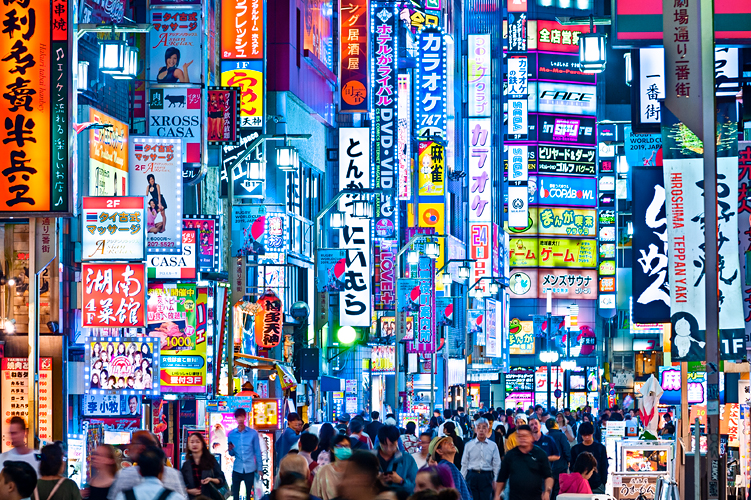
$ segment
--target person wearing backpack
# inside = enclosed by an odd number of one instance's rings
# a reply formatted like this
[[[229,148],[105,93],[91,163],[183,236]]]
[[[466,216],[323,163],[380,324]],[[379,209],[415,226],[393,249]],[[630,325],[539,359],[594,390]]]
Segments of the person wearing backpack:
[[[139,454],[138,462],[139,468],[139,472],[143,479],[141,483],[130,489],[125,490],[117,494],[115,500],[183,500],[183,496],[165,487],[160,479],[162,477],[164,470],[165,455],[163,451],[155,446],[149,446]]]
[[[42,447],[41,454],[41,459],[39,464],[40,476],[31,499],[36,500],[81,500],[81,495],[77,485],[74,481],[64,477],[63,474],[65,470],[64,454],[60,444],[56,443]]]
[[[460,406],[457,409],[458,416],[458,420],[459,428],[461,428],[465,442],[471,439],[472,433],[471,423],[469,417],[465,412],[464,407]]]

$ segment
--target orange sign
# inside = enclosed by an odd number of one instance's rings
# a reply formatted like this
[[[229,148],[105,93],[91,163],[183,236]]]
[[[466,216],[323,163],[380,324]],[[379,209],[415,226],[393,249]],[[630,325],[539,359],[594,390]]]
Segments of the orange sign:
[[[252,400],[252,417],[253,427],[256,429],[278,429],[280,421],[279,416],[279,400],[273,399],[259,399],[257,398]]]
[[[348,0],[345,2],[341,2],[339,15],[341,44],[340,48],[341,106],[341,112],[368,112],[369,91],[368,72],[369,17],[368,0]]]
[[[278,345],[280,341],[282,333],[282,327],[284,319],[284,313],[281,299],[277,297],[273,291],[268,290],[258,299],[257,303],[260,307],[260,311],[255,315],[255,339],[258,346],[265,349],[269,349]]]
[[[263,44],[264,0],[227,0],[222,2],[221,9],[221,57],[225,59],[263,59]]]
[[[90,264],[84,263],[82,269],[83,291],[83,326],[109,328],[146,327],[146,273],[145,264]]]
[[[3,2],[0,9],[5,28],[2,33],[4,51],[0,64],[0,85],[3,90],[0,121],[3,125],[0,135],[0,162],[3,166],[0,177],[0,212],[32,212],[67,211],[68,133],[68,73],[71,65],[67,50],[67,18],[55,13],[54,43],[52,37],[52,9],[46,0],[28,0],[23,2]],[[55,8],[67,13],[67,1],[55,0]],[[52,123],[57,129],[53,135]]]

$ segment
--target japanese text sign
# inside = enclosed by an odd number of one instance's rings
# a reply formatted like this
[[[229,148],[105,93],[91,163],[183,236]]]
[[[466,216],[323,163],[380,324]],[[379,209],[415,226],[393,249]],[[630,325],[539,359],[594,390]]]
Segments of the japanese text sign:
[[[344,290],[340,295],[340,321],[342,326],[370,326],[371,282],[371,220],[354,217],[354,201],[363,198],[359,195],[344,195],[339,202],[339,210],[344,213],[344,227],[340,229],[340,247],[347,250],[346,262],[347,266],[344,281]],[[339,131],[339,187],[351,189],[370,188],[370,157],[369,128],[349,128],[341,127]]]
[[[527,145],[511,144],[507,145],[508,151],[508,179],[510,182],[517,181],[528,181],[528,167],[529,153]]]
[[[260,348],[269,349],[278,345],[282,336],[282,328],[284,321],[284,311],[282,301],[273,291],[269,289],[258,299],[257,304],[261,309],[255,316],[255,339],[256,343]]]
[[[508,85],[506,91],[507,95],[517,98],[526,98],[529,91],[528,88],[528,61],[527,57],[508,57]]]
[[[83,311],[83,327],[124,328],[145,327],[145,307],[146,277],[144,264],[92,264],[82,263]]]
[[[490,223],[470,223],[470,253],[469,258],[475,260],[472,269],[470,280],[471,286],[480,281],[476,288],[487,291],[490,284],[490,280],[481,280],[481,278],[492,276],[492,236]]]
[[[264,81],[263,74],[263,60],[242,60],[238,61],[232,60],[222,60],[221,65],[221,85],[227,87],[236,87],[240,89],[240,128],[249,128],[260,129],[263,125]]]
[[[113,196],[124,195],[128,193],[127,189],[129,160],[128,138],[129,132],[127,124],[113,118],[90,106],[88,116],[88,121],[98,124],[111,125],[111,128],[89,129],[89,162],[88,171],[89,185],[88,194],[94,196]]]
[[[597,106],[596,89],[596,85],[584,85],[572,83],[550,82],[541,82],[537,83],[538,99],[538,111],[542,112],[581,115],[595,115]]]
[[[418,180],[418,192],[421,197],[436,197],[442,201],[445,191],[445,148],[441,144],[431,141],[421,141],[418,146],[419,150],[418,156],[419,170],[417,174]]]
[[[597,272],[588,270],[561,269],[545,270],[540,269],[538,275],[538,284],[539,298],[546,298],[547,290],[551,290],[553,298],[580,299],[597,300]]]
[[[412,110],[411,107],[411,79],[408,73],[398,74],[398,102],[397,106],[398,122],[397,140],[398,154],[398,196],[400,200],[409,200],[412,196],[412,181],[413,177],[411,151],[412,153],[411,140]]]
[[[125,395],[99,395],[87,394],[83,396],[81,405],[82,411],[84,416],[111,416],[134,415],[140,415],[141,409],[141,397],[134,395],[129,396]]]
[[[524,267],[593,268],[597,266],[596,240],[578,239],[555,239],[515,238],[511,240],[509,251],[510,265],[516,267]]]
[[[2,415],[2,452],[8,452],[12,447],[8,433],[10,419],[14,417],[22,417],[27,424],[29,422],[28,405],[28,358],[11,358],[5,357],[1,359],[0,386],[3,395],[0,405],[0,411]],[[37,430],[38,438],[47,442],[52,442],[53,391],[52,386],[52,358],[40,358],[39,383],[38,418],[39,418]]]
[[[491,121],[488,117],[480,119],[469,119],[469,158],[470,209],[469,220],[473,222],[490,222],[492,218],[492,206],[493,201],[492,192],[493,181],[492,160],[492,140]]]
[[[469,41],[468,74],[469,102],[468,113],[469,117],[485,117],[490,116],[491,108],[491,59],[490,34],[468,34]]]
[[[148,105],[149,111],[148,134],[155,137],[176,137],[182,139],[183,162],[201,162],[202,122],[202,92],[200,88],[176,87],[172,86],[160,87],[152,85],[149,90],[149,98]]]
[[[446,53],[446,43],[443,30],[435,28],[424,28],[418,36],[418,58],[416,76],[417,80],[416,125],[416,134],[419,138],[431,136],[445,137],[446,131],[447,109],[446,80],[447,76]]]
[[[596,175],[596,150],[592,148],[561,146],[547,145],[540,145],[538,149],[538,172],[543,173],[550,173],[572,175]]]
[[[197,279],[197,273],[198,260],[197,249],[197,229],[182,229],[182,243],[180,255],[166,254],[150,254],[147,256],[148,274],[148,279]]]
[[[397,240],[376,239],[374,246],[374,257],[375,275],[374,279],[375,289],[375,310],[394,310],[395,306],[395,285],[396,281],[395,264],[395,257],[398,250]]]
[[[665,99],[665,65],[664,50],[660,48],[648,48],[639,50],[639,85],[638,89],[639,95],[639,121],[642,123],[652,123],[659,124],[661,115],[660,113],[661,109],[660,100]]]
[[[568,52],[579,53],[579,35],[590,32],[590,27],[587,25],[562,25],[556,21],[537,20],[537,24],[538,44],[537,48],[541,51],[562,52]]]
[[[224,145],[235,145],[239,144],[240,138],[240,117],[239,119],[241,93],[239,88],[227,87],[209,87],[208,92],[208,142],[213,145],[217,144]]]
[[[527,43],[527,35],[528,18],[526,12],[516,13],[509,12],[508,17],[508,49],[509,53],[521,53],[526,52],[528,48]]]
[[[435,261],[428,257],[420,256],[417,268],[417,281],[420,291],[418,310],[415,315],[416,321],[416,326],[413,343],[417,353],[435,353],[437,348],[436,341],[435,286]]]
[[[202,27],[200,10],[193,8],[151,8],[149,17],[152,27],[149,36],[150,70],[148,79],[161,84],[187,83],[200,84],[203,80],[202,69],[204,65],[201,44]]]
[[[370,86],[368,78],[369,24],[368,0],[349,0],[340,4],[339,18],[340,24],[339,32],[340,36],[340,79],[341,97],[340,108],[342,112],[367,112],[370,98],[369,92]]]
[[[541,175],[537,177],[538,187],[538,200],[540,205],[566,206],[579,207],[594,207],[597,203],[597,179],[592,177],[567,177],[559,176]]]
[[[85,345],[84,385],[85,394],[115,394],[158,395],[160,391],[159,371],[160,361],[159,352],[160,348],[159,339],[150,337],[104,337],[89,341]]]
[[[82,250],[81,257],[82,261],[122,260],[131,261],[142,261],[145,257],[145,241],[146,229],[144,208],[145,204],[145,197],[83,197],[82,203],[84,223],[82,229]]]
[[[200,270],[206,272],[218,272],[220,264],[220,245],[222,230],[221,219],[221,215],[184,215],[183,220],[183,225],[184,229],[194,229],[198,231],[197,240],[197,251]]]
[[[0,180],[0,212],[35,213],[68,211],[69,132],[68,125],[70,109],[68,90],[71,63],[68,51],[68,1],[54,0],[52,9],[49,3],[38,0],[26,0],[21,2],[9,2],[2,5],[4,55],[0,63],[1,84],[5,94],[2,109],[4,128],[0,145],[0,157],[4,166]]]
[[[577,144],[594,146],[596,143],[596,119],[593,117],[576,117],[569,115],[557,115],[539,114],[537,128],[538,138],[539,142],[548,143],[560,143]]]
[[[264,8],[265,2],[261,0],[226,0],[221,2],[221,57],[225,59],[263,59],[264,46]]]
[[[596,83],[596,74],[592,73],[583,73],[580,68],[578,54],[574,55],[559,53],[538,52],[537,57],[537,70],[538,80],[545,81],[561,81],[581,83]]]
[[[533,330],[533,321],[521,321],[515,318],[510,320],[509,342],[510,354],[515,355],[535,354],[535,338]],[[529,381],[530,387],[518,390],[532,390],[533,381]],[[532,378],[531,374],[527,374],[524,378]],[[507,381],[508,383],[508,374]]]

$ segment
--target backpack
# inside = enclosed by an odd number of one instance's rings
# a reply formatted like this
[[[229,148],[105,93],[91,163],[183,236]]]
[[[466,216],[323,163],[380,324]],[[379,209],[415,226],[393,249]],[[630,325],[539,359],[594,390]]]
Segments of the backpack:
[[[164,487],[160,493],[154,500],[166,500],[172,494],[172,490],[165,488]],[[136,500],[135,494],[133,489],[130,489],[123,492],[124,496],[126,500]]]

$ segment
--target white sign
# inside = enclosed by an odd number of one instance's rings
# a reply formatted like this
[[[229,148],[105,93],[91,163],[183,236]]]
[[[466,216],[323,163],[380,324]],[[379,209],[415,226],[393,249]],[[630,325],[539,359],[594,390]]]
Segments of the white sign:
[[[485,117],[490,116],[491,108],[491,59],[490,34],[475,35],[471,34],[468,41],[469,46],[468,69],[469,107],[468,113],[470,117]]]
[[[182,238],[182,217],[183,209],[182,186],[182,144],[180,139],[152,137],[132,137],[130,143],[129,195],[146,197],[146,216],[147,248],[149,253],[161,252],[179,254]]]
[[[528,146],[526,145],[508,144],[508,181],[528,181]]]
[[[508,99],[508,135],[528,135],[528,100],[526,99]]]
[[[371,228],[370,219],[353,217],[354,201],[368,198],[356,195],[344,195],[339,202],[339,210],[344,213],[344,226],[340,231],[340,248],[347,249],[347,272],[345,276],[345,290],[339,294],[340,308],[340,326],[370,326],[371,320]],[[339,131],[339,189],[370,188],[370,128],[346,128],[342,127]]]
[[[142,196],[130,197],[83,197],[82,253],[81,257],[82,261],[119,260],[130,261],[142,261],[145,256],[145,246],[146,224],[144,207],[146,198]]]
[[[514,228],[526,228],[528,224],[528,186],[524,185],[518,186],[508,186],[508,219],[509,227]]]
[[[538,104],[537,108],[539,112],[563,114],[586,115],[596,115],[596,110],[597,102],[595,85],[585,85],[569,83],[551,82],[541,82],[537,83]]]
[[[528,62],[527,57],[509,57],[507,62],[508,66],[508,78],[507,95],[514,97],[526,97],[529,92],[528,89]]]
[[[150,279],[196,279],[197,275],[197,265],[196,236],[197,230],[193,229],[184,229],[182,232],[182,252],[180,255],[150,254],[147,257],[147,277]]]
[[[470,211],[469,220],[473,222],[492,222],[492,195],[493,187],[492,154],[492,131],[490,118],[469,119],[469,150],[468,159],[469,163],[470,205]]]
[[[183,139],[183,162],[201,162],[201,142],[202,138],[201,127],[201,88],[193,88],[168,86],[162,87],[152,85],[149,91],[149,106],[148,135],[158,137],[174,137]]]

